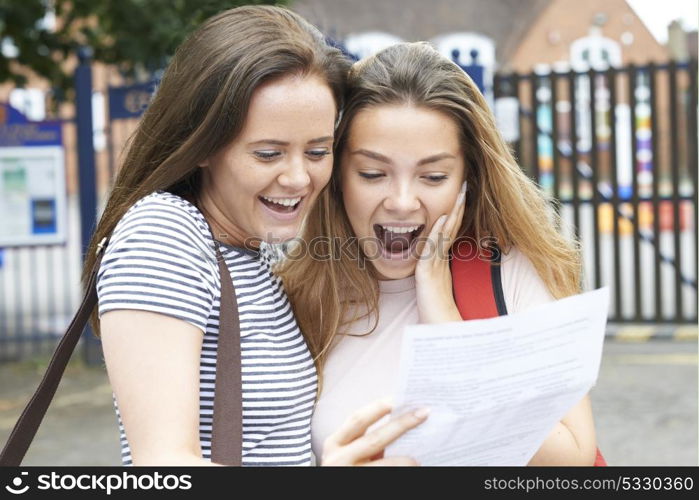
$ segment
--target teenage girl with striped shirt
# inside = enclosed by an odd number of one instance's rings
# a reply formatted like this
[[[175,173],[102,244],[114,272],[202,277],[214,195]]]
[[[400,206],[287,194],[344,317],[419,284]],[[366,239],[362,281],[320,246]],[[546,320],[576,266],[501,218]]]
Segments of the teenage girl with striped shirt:
[[[310,423],[317,391],[315,366],[279,279],[272,275],[261,242],[281,242],[296,236],[304,216],[330,177],[335,123],[342,103],[347,64],[339,51],[326,45],[320,33],[297,15],[282,8],[250,6],[224,12],[208,20],[178,49],[130,144],[94,236],[84,268],[86,276],[93,266],[98,242],[110,237],[98,275],[99,318],[92,322],[101,339],[120,429],[123,463],[127,465],[211,465],[211,440],[221,284],[216,257],[218,246],[232,278],[238,303],[241,337],[243,465],[311,465]],[[407,414],[365,437],[366,423],[391,409],[381,402],[367,406],[337,430],[338,447],[329,464],[384,463],[371,458],[387,443],[424,420],[425,414]],[[407,457],[388,463],[414,463]]]

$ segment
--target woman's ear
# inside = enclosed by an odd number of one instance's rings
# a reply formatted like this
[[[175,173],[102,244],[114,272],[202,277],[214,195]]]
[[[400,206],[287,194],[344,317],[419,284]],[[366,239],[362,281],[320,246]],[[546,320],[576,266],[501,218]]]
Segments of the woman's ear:
[[[209,158],[206,158],[206,159],[198,163],[197,166],[200,167],[205,168],[203,167],[208,167],[210,166],[210,162]]]

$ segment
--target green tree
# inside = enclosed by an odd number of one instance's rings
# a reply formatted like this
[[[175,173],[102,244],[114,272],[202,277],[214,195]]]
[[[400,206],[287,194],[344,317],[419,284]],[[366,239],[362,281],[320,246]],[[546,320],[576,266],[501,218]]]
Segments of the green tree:
[[[71,88],[72,76],[63,62],[83,45],[92,48],[94,60],[115,65],[127,76],[150,73],[165,66],[176,48],[189,33],[205,19],[223,10],[245,4],[287,4],[288,0],[275,1],[213,0],[0,0],[0,82],[12,81],[19,87],[27,83],[25,73],[18,66],[28,68],[51,81],[54,88],[61,93]]]

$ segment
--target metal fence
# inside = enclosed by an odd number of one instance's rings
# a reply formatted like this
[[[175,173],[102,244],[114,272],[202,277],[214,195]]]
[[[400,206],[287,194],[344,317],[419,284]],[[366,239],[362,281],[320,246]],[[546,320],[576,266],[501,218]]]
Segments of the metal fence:
[[[3,264],[0,268],[0,362],[21,360],[31,356],[51,353],[59,336],[63,333],[79,304],[80,296],[80,270],[81,262],[79,213],[77,200],[74,195],[68,199],[67,243],[61,245],[18,247],[9,247],[2,250]]]
[[[493,84],[494,109],[501,132],[509,142],[522,168],[549,193],[564,222],[561,230],[579,239],[583,253],[585,289],[608,285],[612,288],[611,322],[697,323],[697,66],[695,60],[689,64],[616,68],[605,71],[496,75]],[[79,279],[82,245],[80,204],[76,193],[68,197],[68,233],[65,245],[0,248],[0,362],[50,352],[76,310],[81,293]],[[139,86],[110,90],[110,117],[108,124],[107,175],[112,176],[122,148],[142,109],[144,88]],[[86,343],[88,360],[99,358],[99,346],[92,342]],[[77,137],[75,123],[66,122],[63,135]],[[76,151],[66,148],[67,163],[75,163]]]
[[[501,130],[523,169],[549,193],[565,224],[562,229],[580,241],[584,262],[584,281],[587,289],[608,285],[612,292],[610,322],[697,323],[697,63],[693,61],[686,64],[631,66],[600,71],[495,75],[494,84],[495,112]]]

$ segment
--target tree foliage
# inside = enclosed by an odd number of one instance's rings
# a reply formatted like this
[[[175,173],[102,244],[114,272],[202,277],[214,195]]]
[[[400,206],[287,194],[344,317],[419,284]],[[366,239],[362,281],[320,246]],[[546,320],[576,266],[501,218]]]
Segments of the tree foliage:
[[[92,48],[94,60],[115,65],[127,76],[147,74],[164,67],[176,48],[191,31],[205,19],[223,10],[245,4],[286,4],[289,0],[275,1],[213,0],[0,0],[0,40],[3,49],[0,53],[0,83],[12,80],[18,87],[26,84],[26,73],[21,67],[28,68],[49,80],[58,92],[71,89],[72,75],[65,61],[83,45]]]

